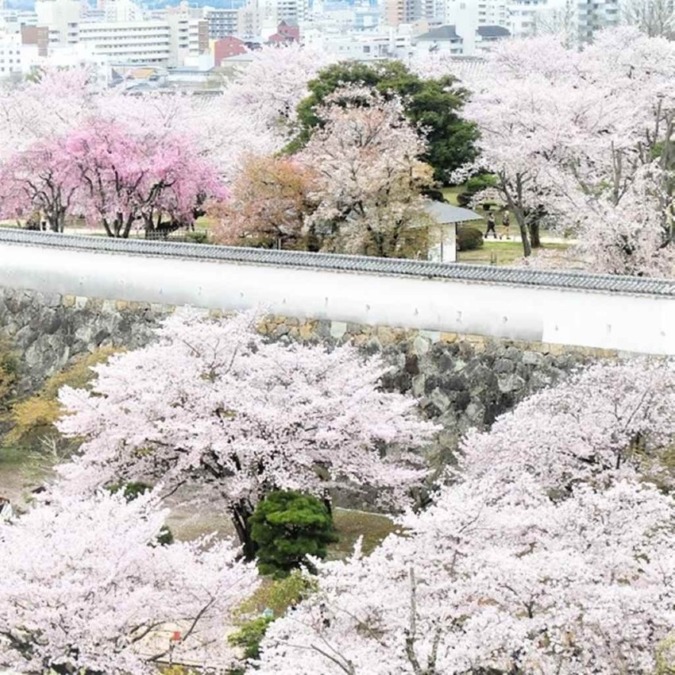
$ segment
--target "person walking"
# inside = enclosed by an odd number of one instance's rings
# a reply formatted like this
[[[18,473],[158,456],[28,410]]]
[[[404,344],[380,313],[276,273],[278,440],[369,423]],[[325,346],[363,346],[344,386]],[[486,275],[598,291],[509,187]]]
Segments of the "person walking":
[[[507,209],[503,214],[502,219],[502,223],[504,230],[504,235],[505,239],[510,240],[510,215]]]
[[[496,231],[496,222],[493,214],[490,213],[487,218],[487,228],[485,236],[486,240],[492,232],[494,239],[498,238]]]

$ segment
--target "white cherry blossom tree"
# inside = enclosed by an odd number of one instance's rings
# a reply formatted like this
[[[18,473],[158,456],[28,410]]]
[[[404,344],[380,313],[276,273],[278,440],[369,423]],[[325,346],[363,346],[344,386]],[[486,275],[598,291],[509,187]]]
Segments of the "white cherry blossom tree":
[[[223,321],[188,313],[170,317],[158,332],[158,340],[147,347],[111,357],[105,365],[95,367],[98,377],[90,392],[63,388],[59,395],[65,414],[58,426],[65,435],[83,438],[81,459],[67,469],[75,491],[119,480],[162,480],[167,490],[192,479],[216,489],[248,556],[253,554],[248,521],[258,501],[273,489],[294,489],[326,497],[329,481],[344,481],[382,491],[382,499],[400,505],[427,473],[422,458],[406,451],[424,444],[436,427],[418,417],[414,398],[381,390],[380,379],[387,369],[378,357],[365,359],[349,344],[329,350],[322,346],[268,341],[256,331],[257,313],[246,312]],[[385,453],[386,446],[396,446],[397,452]]]
[[[263,643],[260,675],[301,675],[318,672],[334,675],[397,675],[555,673],[570,675],[579,673],[651,675],[672,634],[675,616],[675,562],[670,541],[675,530],[675,499],[647,480],[675,438],[675,378],[669,364],[600,364],[560,385],[535,395],[495,423],[492,431],[467,436],[462,459],[427,511],[400,519],[403,533],[392,535],[367,558],[358,551],[348,561],[319,563],[319,592],[271,625]]]
[[[0,667],[36,675],[46,673],[100,675],[156,674],[158,660],[168,660],[173,632],[181,633],[177,650],[208,666],[231,664],[234,655],[228,654],[225,636],[227,614],[256,588],[258,578],[252,566],[236,559],[238,551],[229,541],[199,541],[161,545],[157,540],[168,512],[158,509],[157,497],[147,494],[128,502],[121,494],[100,493],[90,498],[66,496],[56,491],[47,500],[20,517],[0,522],[0,556],[2,560],[2,582],[0,586]]]

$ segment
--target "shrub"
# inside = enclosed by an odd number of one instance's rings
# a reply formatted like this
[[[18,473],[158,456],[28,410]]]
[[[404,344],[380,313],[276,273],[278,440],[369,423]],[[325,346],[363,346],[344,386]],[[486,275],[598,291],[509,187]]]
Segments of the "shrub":
[[[62,371],[48,378],[38,393],[14,405],[10,415],[12,427],[5,440],[8,444],[35,446],[46,436],[55,440],[60,437],[54,425],[61,414],[61,409],[57,398],[59,389],[66,384],[74,388],[86,388],[95,375],[91,367],[107,360],[116,350],[107,346],[84,356]]]
[[[459,251],[467,251],[482,248],[483,244],[483,234],[479,229],[472,227],[460,227],[457,232],[457,246]]]
[[[243,655],[245,659],[257,659],[259,655],[260,644],[270,623],[285,614],[288,609],[295,606],[316,589],[315,581],[299,571],[295,570],[285,578],[265,581],[258,587],[251,597],[240,606],[237,612],[239,630],[228,636],[228,642],[232,645],[243,649]],[[244,667],[239,671],[235,670],[231,671],[230,675],[247,672]]]
[[[266,610],[270,610],[275,618],[281,616],[290,608],[296,605],[316,590],[316,581],[299,570],[295,570],[287,576],[279,579],[265,579],[252,595],[238,608],[237,615],[241,618],[249,618],[254,615],[258,615]]]
[[[325,558],[328,544],[338,541],[334,528],[331,514],[325,505],[315,497],[292,491],[274,491],[259,503],[251,517],[252,539],[258,545],[257,560],[259,569],[262,574],[271,574],[278,578],[286,576],[291,570],[304,567],[311,572],[316,571],[306,556]]]
[[[246,659],[257,659],[260,654],[260,644],[266,632],[268,626],[274,619],[270,616],[260,616],[244,622],[238,631],[228,636],[228,640],[231,645],[243,648],[243,657]]]
[[[204,244],[209,243],[209,236],[207,231],[203,230],[196,230],[190,231],[186,234],[186,239],[189,243]]]
[[[19,362],[14,353],[11,349],[4,341],[0,341],[0,411],[4,412],[8,410],[9,405],[9,401],[14,391],[14,386],[17,380],[19,367]]]

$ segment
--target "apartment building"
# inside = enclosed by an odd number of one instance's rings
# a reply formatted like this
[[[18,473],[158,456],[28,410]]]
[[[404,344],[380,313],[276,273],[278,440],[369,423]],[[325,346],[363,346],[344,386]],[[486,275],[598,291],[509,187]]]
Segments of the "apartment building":
[[[592,40],[593,34],[598,30],[608,27],[618,25],[620,21],[619,4],[619,0],[577,0],[576,11],[577,37],[580,43],[586,43]]]
[[[205,19],[208,24],[208,31],[211,39],[220,39],[238,34],[238,22],[239,8],[207,8],[205,11]]]
[[[35,0],[35,12],[37,16],[37,25],[49,27],[49,44],[76,44],[78,40],[78,25],[83,17],[83,6],[80,0]]]
[[[5,79],[15,77],[20,77],[30,72],[31,68],[37,64],[38,60],[38,49],[37,44],[23,44],[21,34],[6,34],[0,35],[0,79]]]
[[[165,21],[154,20],[150,21],[122,22],[84,22],[79,25],[79,42],[90,46],[95,53],[105,55],[114,63],[150,64],[167,65],[171,59],[171,32],[169,24]]]

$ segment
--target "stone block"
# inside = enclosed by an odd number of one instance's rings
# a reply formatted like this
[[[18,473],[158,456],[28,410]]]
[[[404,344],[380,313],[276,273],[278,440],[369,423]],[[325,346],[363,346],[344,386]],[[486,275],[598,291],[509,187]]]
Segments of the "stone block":
[[[515,369],[515,365],[514,361],[508,358],[498,358],[495,362],[493,368],[494,372],[498,374],[508,374],[513,373]]]
[[[522,352],[522,364],[537,367],[542,365],[544,361],[543,355],[539,352],[529,351],[530,350]]]
[[[342,338],[345,334],[347,330],[347,323],[340,321],[330,321],[330,334],[334,339],[338,340]]]
[[[387,345],[396,343],[400,338],[402,331],[398,329],[386,326],[381,326],[376,328],[375,332],[381,344],[387,344]]]
[[[315,336],[315,322],[311,321],[307,321],[300,325],[298,332],[300,339],[305,341],[310,339]]]
[[[426,376],[424,374],[420,374],[412,377],[412,390],[414,397],[421,398],[425,393]]]
[[[428,353],[431,345],[430,340],[420,335],[418,335],[413,341],[413,351],[417,356],[422,356]]]
[[[501,393],[507,393],[516,392],[524,388],[525,384],[524,380],[516,375],[511,374],[498,378],[498,388]]]
[[[435,343],[440,341],[441,332],[437,331],[421,330],[419,332],[419,336],[428,339],[431,343]]]
[[[435,388],[429,397],[431,402],[435,405],[438,410],[442,412],[446,411],[450,406],[451,402],[448,396],[446,396],[439,388]]]

